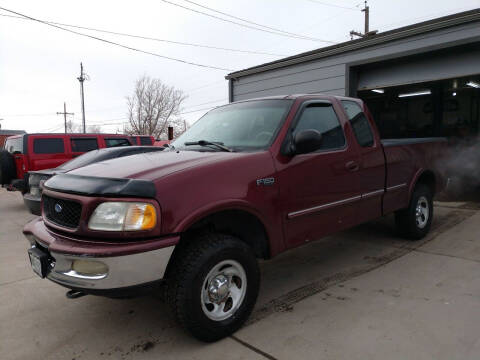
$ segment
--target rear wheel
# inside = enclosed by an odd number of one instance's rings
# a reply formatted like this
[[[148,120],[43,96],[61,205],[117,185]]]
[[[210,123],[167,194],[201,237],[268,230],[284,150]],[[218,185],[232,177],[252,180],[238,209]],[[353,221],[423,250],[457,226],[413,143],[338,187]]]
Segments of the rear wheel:
[[[433,195],[431,189],[427,186],[422,184],[418,184],[415,189],[411,198],[408,208],[396,212],[395,215],[396,224],[399,231],[403,236],[413,240],[419,240],[428,234],[433,217]]]
[[[209,234],[195,240],[175,255],[174,262],[169,270],[167,282],[167,299],[179,323],[197,338],[203,341],[210,342],[218,340],[238,330],[251,313],[258,294],[260,276],[257,261],[251,248],[243,242],[231,236],[219,234]]]
[[[0,150],[0,185],[10,184],[12,180],[16,178],[15,162],[12,154],[5,150]]]

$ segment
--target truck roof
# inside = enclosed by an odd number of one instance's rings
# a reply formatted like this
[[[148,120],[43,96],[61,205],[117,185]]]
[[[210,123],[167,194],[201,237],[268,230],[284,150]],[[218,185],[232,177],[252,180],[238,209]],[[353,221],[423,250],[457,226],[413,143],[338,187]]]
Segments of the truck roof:
[[[129,136],[131,135],[121,134],[99,133],[25,133],[23,134],[9,136],[9,138],[16,138],[24,136],[24,135],[33,136],[39,135],[44,136],[56,136],[75,137],[92,136],[96,136],[100,135],[103,136],[107,136],[122,137]],[[140,135],[132,135],[135,136],[142,136]]]
[[[357,98],[343,96],[326,94],[318,93],[311,94],[300,94],[280,95],[270,96],[255,98],[236,101],[234,102],[237,103],[251,101],[260,100],[264,100],[285,99],[290,99],[295,100],[301,98],[310,98],[329,99],[348,100],[359,101],[359,99]]]

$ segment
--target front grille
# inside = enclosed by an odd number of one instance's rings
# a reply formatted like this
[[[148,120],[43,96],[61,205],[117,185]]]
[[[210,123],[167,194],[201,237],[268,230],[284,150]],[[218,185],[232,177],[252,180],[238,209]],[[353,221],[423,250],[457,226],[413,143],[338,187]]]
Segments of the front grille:
[[[69,200],[57,199],[44,195],[43,198],[43,206],[44,216],[50,221],[60,226],[71,228],[75,228],[78,226],[81,214],[82,207],[80,203],[73,201]]]

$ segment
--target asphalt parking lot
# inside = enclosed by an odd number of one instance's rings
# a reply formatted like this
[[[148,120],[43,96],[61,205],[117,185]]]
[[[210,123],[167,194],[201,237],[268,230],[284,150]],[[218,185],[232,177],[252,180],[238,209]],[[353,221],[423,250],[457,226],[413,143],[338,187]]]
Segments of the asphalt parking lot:
[[[266,359],[480,359],[480,212],[470,203],[439,203],[435,209],[435,218],[430,236],[419,242],[410,242],[399,239],[395,234],[391,217],[364,225],[286,253],[273,260],[261,264],[262,284],[258,304],[247,324],[233,336],[213,344],[204,344],[192,338],[176,325],[166,306],[155,296],[121,300],[90,296],[70,300],[65,297],[65,289],[34,276],[26,256],[27,242],[21,233],[22,226],[32,217],[24,207],[20,194],[0,190],[0,359]]]

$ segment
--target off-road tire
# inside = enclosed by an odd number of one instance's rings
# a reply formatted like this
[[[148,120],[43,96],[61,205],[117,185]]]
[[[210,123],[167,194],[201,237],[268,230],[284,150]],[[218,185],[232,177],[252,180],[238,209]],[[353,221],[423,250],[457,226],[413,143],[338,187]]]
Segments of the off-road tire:
[[[427,186],[423,184],[418,184],[414,190],[409,205],[406,209],[400,210],[395,213],[395,220],[398,232],[404,237],[411,240],[419,240],[426,236],[430,229],[433,217],[433,194],[431,189]],[[422,228],[417,223],[417,215],[416,210],[420,199],[425,199],[428,206],[428,218]]]
[[[10,184],[11,180],[16,178],[16,172],[15,161],[12,154],[5,150],[0,150],[0,185]]]
[[[220,234],[207,234],[194,239],[188,239],[189,243],[174,254],[173,263],[168,270],[166,288],[166,299],[180,325],[189,331],[193,336],[202,341],[212,342],[228,336],[238,330],[247,319],[253,309],[259,291],[260,275],[257,261],[252,250],[247,244],[232,236]],[[245,271],[247,282],[245,295],[237,310],[228,318],[220,321],[215,321],[206,316],[202,308],[201,292],[206,276],[213,267],[224,260],[233,260],[239,263]]]

